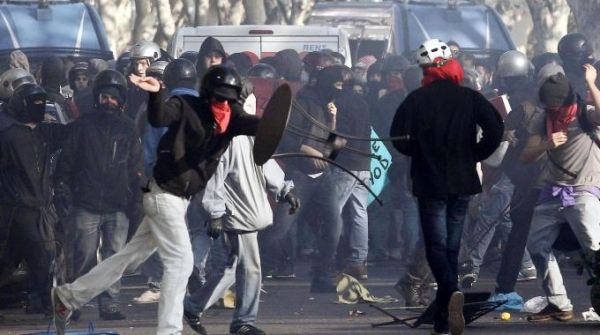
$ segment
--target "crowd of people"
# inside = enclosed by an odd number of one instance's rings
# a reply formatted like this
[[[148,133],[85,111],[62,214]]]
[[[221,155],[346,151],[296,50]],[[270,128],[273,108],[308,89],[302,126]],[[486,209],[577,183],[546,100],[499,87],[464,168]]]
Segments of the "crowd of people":
[[[135,303],[159,303],[157,334],[181,334],[184,319],[196,333],[206,334],[201,316],[233,286],[237,304],[230,327],[231,334],[265,334],[256,326],[262,280],[294,279],[297,262],[307,257],[312,261],[310,292],[335,293],[339,272],[368,281],[368,264],[383,263],[398,268],[399,281],[394,286],[408,307],[423,307],[437,301],[433,334],[462,334],[464,326],[461,289],[476,286],[486,254],[502,244],[496,290],[490,299],[508,310],[521,310],[524,301],[515,289],[516,281],[541,279],[548,303],[543,310],[528,317],[528,321],[569,320],[574,316],[553,250],[583,250],[585,263],[600,251],[600,137],[600,97],[590,42],[580,33],[564,35],[555,53],[545,53],[531,58],[513,49],[495,57],[479,58],[461,51],[459,42],[425,41],[414,56],[361,54],[349,68],[343,55],[327,49],[302,55],[290,48],[262,58],[249,52],[228,53],[216,38],[206,38],[197,52],[187,51],[175,60],[152,42],[139,42],[113,62],[48,58],[33,71],[22,51],[11,54],[10,69],[0,75],[0,268],[4,276],[25,265],[31,279],[26,310],[53,316],[58,334],[64,334],[70,320],[79,319],[81,306],[97,297],[100,320],[125,320],[119,296],[121,278],[125,272],[145,275],[149,289],[134,299]],[[294,93],[288,129],[278,148],[278,153],[301,153],[308,157],[271,160],[261,167],[253,163],[252,148],[259,119],[275,87],[288,82]],[[385,142],[391,154],[386,185],[379,196],[385,205],[369,204],[372,156],[370,138],[373,132],[394,142]],[[342,149],[332,145],[329,129],[349,136]],[[491,102],[505,99],[510,107],[498,110]],[[332,158],[351,173],[327,163]]]

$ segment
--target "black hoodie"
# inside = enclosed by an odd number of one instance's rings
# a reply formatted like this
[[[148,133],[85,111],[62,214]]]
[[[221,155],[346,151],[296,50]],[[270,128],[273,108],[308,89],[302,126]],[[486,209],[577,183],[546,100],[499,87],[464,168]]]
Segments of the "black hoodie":
[[[223,58],[222,64],[225,64],[227,59],[227,55],[220,41],[213,37],[207,37],[203,42],[199,50],[196,64],[196,68],[198,76],[201,79],[207,70],[206,66],[204,62],[204,57],[213,52],[217,52],[221,54]]]

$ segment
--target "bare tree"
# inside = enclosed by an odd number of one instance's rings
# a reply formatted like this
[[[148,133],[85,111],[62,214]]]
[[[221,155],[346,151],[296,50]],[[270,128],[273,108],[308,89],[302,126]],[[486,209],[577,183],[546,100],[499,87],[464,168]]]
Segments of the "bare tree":
[[[598,17],[600,14],[600,0],[587,0],[583,1],[577,0],[567,0],[569,6],[573,12],[578,31],[587,36],[595,51],[596,58],[600,58],[600,41],[597,37],[600,36],[600,24],[598,24]]]
[[[527,0],[527,4],[529,8],[533,23],[533,29],[530,35],[529,41],[528,54],[531,56],[545,52],[556,52],[556,47],[559,39],[567,33],[568,19],[570,10],[566,0]]]

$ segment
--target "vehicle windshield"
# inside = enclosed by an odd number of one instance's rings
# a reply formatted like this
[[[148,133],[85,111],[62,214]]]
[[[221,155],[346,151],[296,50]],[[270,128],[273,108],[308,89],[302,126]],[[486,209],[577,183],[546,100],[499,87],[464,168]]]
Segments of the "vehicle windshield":
[[[496,17],[488,9],[481,7],[462,6],[459,11],[441,7],[421,6],[423,7],[414,6],[407,11],[407,25],[414,29],[409,29],[407,34],[399,37],[401,46],[406,46],[404,39],[408,38],[408,46],[410,50],[416,50],[423,41],[433,38],[438,38],[443,41],[453,40],[458,42],[461,48],[468,49],[491,50],[508,50],[512,48],[506,35]]]

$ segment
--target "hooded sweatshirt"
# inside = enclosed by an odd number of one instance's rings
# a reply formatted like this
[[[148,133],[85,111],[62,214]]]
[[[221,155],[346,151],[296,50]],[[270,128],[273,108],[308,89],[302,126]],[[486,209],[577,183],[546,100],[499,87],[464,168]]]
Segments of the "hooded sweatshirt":
[[[208,55],[212,52],[217,52],[221,54],[223,58],[222,64],[225,64],[227,60],[227,55],[220,41],[213,37],[207,37],[203,42],[199,50],[196,64],[196,68],[198,76],[198,78],[202,78],[206,72],[207,68],[204,62],[204,57]]]

